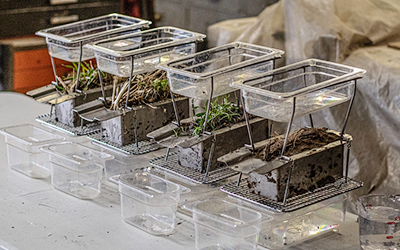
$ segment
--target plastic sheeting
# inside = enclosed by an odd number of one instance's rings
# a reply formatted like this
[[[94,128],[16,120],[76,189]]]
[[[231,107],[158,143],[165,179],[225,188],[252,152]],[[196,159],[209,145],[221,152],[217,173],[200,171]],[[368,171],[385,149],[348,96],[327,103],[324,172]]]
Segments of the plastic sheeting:
[[[282,1],[284,8],[285,29],[286,39],[285,47],[288,58],[287,63],[291,63],[304,59],[312,57],[334,61],[343,61],[351,52],[360,47],[372,45],[378,45],[396,39],[400,39],[400,20],[399,16],[400,10],[400,1],[396,0],[300,0],[292,1]],[[337,56],[332,51],[337,51]]]
[[[257,17],[249,17],[251,18],[246,18],[229,20],[221,22],[216,25],[212,25],[208,27],[208,36],[214,38],[208,41],[208,47],[215,47],[226,44],[237,39],[248,27],[256,22]]]
[[[357,83],[357,93],[350,117],[345,131],[354,137],[351,149],[351,160],[349,176],[362,180],[365,184],[363,188],[350,193],[352,201],[360,195],[370,193],[381,193],[396,194],[400,193],[400,51],[386,46],[388,42],[400,40],[400,1],[396,0],[283,0],[267,8],[259,15],[254,23],[250,23],[235,40],[272,47],[284,50],[287,64],[310,58],[316,58],[338,62],[367,70],[366,75]],[[348,102],[330,109],[314,114],[314,123],[318,126],[326,126],[333,129],[340,130],[342,126]],[[218,23],[209,29],[217,29]],[[208,36],[209,40],[214,40],[213,36]],[[303,123],[308,119],[303,118]]]
[[[351,193],[353,200],[360,195],[368,193],[377,193],[396,194],[400,193],[400,50],[392,49],[384,45],[380,46],[361,48],[351,53],[343,62],[345,64],[366,69],[368,73],[357,82],[357,93],[347,127],[346,132],[352,135],[354,139],[351,149],[353,155],[349,175],[364,181],[364,187]],[[338,126],[343,119],[346,106],[342,105],[335,108],[325,110],[321,119],[329,126]]]

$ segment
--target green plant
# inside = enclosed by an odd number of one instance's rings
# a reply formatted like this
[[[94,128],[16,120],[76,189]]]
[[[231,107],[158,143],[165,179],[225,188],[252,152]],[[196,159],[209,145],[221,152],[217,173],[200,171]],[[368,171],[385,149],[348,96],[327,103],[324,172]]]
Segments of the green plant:
[[[63,65],[63,66],[72,70],[72,72],[65,76],[59,77],[57,75],[58,84],[57,89],[63,92],[70,94],[75,92],[77,82],[78,82],[78,89],[83,91],[95,88],[100,86],[100,83],[98,75],[98,70],[94,68],[91,62],[87,62],[83,61],[81,64],[81,69],[79,75],[79,81],[77,81],[77,75],[79,66],[79,64],[74,62],[70,65]],[[111,75],[104,72],[101,72],[102,77],[104,85],[107,85],[111,83],[112,79]]]
[[[79,77],[79,81],[78,89],[82,90],[86,90],[91,88],[92,87],[97,87],[99,83],[95,82],[98,78],[98,70],[94,68],[92,64],[84,61],[81,64],[81,69]],[[64,80],[68,80],[74,83],[74,85],[76,84],[77,72],[78,72],[79,64],[73,62],[72,65],[64,65],[65,67],[70,68],[73,70],[73,74],[68,76],[64,78]],[[104,77],[104,72],[103,75]],[[96,86],[91,86],[94,85]]]
[[[169,88],[168,81],[167,79],[163,79],[161,80],[158,78],[154,80],[152,85],[150,86],[158,92],[168,92],[169,94]]]
[[[143,104],[148,105],[151,103],[166,99],[170,97],[170,91],[168,81],[166,76],[166,72],[161,70],[154,71],[136,75],[133,76],[131,80],[131,86],[129,87],[128,106],[131,106]],[[128,78],[117,92],[114,84],[113,99],[110,109],[115,110],[124,106],[126,101],[126,97],[128,93],[129,78]]]
[[[206,131],[213,131],[218,129],[222,127],[228,126],[240,120],[241,116],[239,108],[234,102],[229,102],[229,95],[226,95],[220,105],[219,100],[219,96],[212,102],[207,120],[207,124]],[[193,130],[193,135],[199,135],[203,130],[204,125],[206,118],[206,112],[196,113],[194,120],[196,124]],[[207,110],[208,100],[205,105],[204,110]],[[193,108],[197,109],[198,107]]]

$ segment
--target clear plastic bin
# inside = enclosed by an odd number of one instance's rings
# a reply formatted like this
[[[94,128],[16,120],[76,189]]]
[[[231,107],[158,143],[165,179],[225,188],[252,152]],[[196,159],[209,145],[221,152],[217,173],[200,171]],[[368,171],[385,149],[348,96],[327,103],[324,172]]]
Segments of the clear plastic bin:
[[[119,14],[111,14],[102,16],[51,28],[41,30],[35,33],[40,36],[46,37],[46,41],[48,45],[49,54],[56,58],[71,62],[78,62],[80,57],[80,46],[89,43],[97,41],[126,33],[136,32],[148,27],[151,23],[150,21]],[[82,50],[82,60],[86,60],[94,58],[94,53],[90,49],[83,47]]]
[[[279,212],[270,210],[258,205],[236,198],[230,197],[235,201],[242,205],[250,208],[261,213],[263,218],[259,240],[258,244],[269,249],[282,249],[322,235],[331,232],[338,232],[340,226],[344,221],[345,217],[347,196],[343,194],[291,212]],[[270,216],[273,216],[273,221],[269,220]]]
[[[83,145],[71,142],[67,142],[42,148],[42,150],[50,154],[51,171],[52,175],[52,185],[57,189],[82,199],[91,199],[99,195],[101,191],[101,182],[103,175],[103,170],[108,160],[113,160],[113,156],[93,149]]]
[[[115,158],[113,160],[107,161],[107,164],[105,165],[104,172],[106,178],[112,177],[114,176],[131,172],[137,169],[141,169],[143,165],[142,165],[137,162],[139,156],[130,154],[126,154],[120,151],[113,149],[108,146],[98,143],[92,143],[95,145],[100,147],[101,152],[103,152],[111,155]],[[147,160],[143,163],[147,164],[149,160]]]
[[[193,203],[193,202],[210,198],[217,198],[217,197],[222,199],[227,197],[227,193],[221,192],[220,188],[224,185],[237,178],[238,177],[234,177],[226,179],[209,184],[202,184],[196,183],[185,178],[183,178],[178,175],[164,171],[156,169],[151,169],[151,173],[160,176],[165,179],[181,186],[181,188],[185,190],[181,193],[180,198],[178,205],[178,211],[191,217],[192,215],[192,211],[182,208],[187,204]]]
[[[5,135],[5,141],[7,150],[8,162],[10,168],[22,173],[33,178],[45,178],[50,176],[50,169],[49,158],[47,154],[40,150],[41,147],[63,141],[64,137],[52,133],[35,126],[28,124],[14,126],[0,129],[1,134]]]
[[[128,174],[124,174],[119,177],[119,189],[121,200],[121,214],[124,221],[149,233],[155,235],[163,235],[171,233],[174,229],[176,224],[176,214],[179,197],[181,191],[180,186],[164,179],[144,171],[135,171]]]
[[[160,63],[179,58],[186,55],[196,52],[196,42],[204,39],[205,35],[180,29],[173,27],[160,27],[156,28],[101,41],[86,45],[88,48],[92,49],[95,53],[98,68],[103,71],[112,74],[123,77],[129,77],[133,66],[133,74],[137,74],[154,70],[156,66]]]
[[[279,58],[285,53],[280,50],[245,43],[235,42],[207,50],[159,65],[158,68],[168,71],[167,72],[171,90],[174,93],[193,98],[202,99],[208,99],[211,91],[211,83],[213,80],[213,97],[220,96],[236,90],[229,86],[232,82],[245,78],[248,72],[255,68],[259,68],[265,71],[273,70],[274,64],[273,59]]]
[[[400,243],[400,195],[366,195],[358,198],[357,201],[357,209],[358,211],[360,243],[361,249],[389,249],[399,249]]]
[[[242,82],[235,82],[231,84],[232,87],[240,89],[244,98],[246,111],[252,114],[280,122],[288,122],[291,117],[294,99],[295,101],[295,117],[306,115],[350,100],[354,92],[355,79],[361,78],[366,71],[361,69],[335,63],[314,59],[309,59],[268,72],[263,69],[256,69],[251,73],[255,75]]]
[[[236,249],[245,250],[256,249],[260,231],[262,215],[258,212],[221,199],[208,199],[194,203],[192,207],[186,207],[192,211],[195,228],[195,243],[197,249]]]

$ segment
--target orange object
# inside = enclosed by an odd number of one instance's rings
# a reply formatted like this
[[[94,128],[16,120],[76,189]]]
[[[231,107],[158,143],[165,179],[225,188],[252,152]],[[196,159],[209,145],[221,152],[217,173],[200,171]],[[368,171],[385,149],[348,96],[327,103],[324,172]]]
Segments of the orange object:
[[[40,49],[36,50],[14,52],[14,60],[13,81],[14,91],[22,93],[26,93],[28,91],[51,83],[55,79],[51,62],[49,54],[47,49]],[[60,76],[72,70],[61,65],[63,64],[70,64],[69,62],[65,62],[56,58],[55,62],[57,73]]]

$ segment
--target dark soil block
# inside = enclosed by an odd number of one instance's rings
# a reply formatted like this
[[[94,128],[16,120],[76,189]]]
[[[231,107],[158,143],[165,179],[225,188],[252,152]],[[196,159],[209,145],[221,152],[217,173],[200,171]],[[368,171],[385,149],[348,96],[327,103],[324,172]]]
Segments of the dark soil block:
[[[122,146],[128,144],[135,143],[135,129],[137,134],[137,141],[148,140],[147,134],[157,129],[170,123],[176,119],[173,105],[171,99],[167,100],[160,101],[151,104],[151,106],[145,105],[134,106],[131,110],[113,118],[101,122],[103,137],[107,140]],[[175,98],[176,105],[180,119],[187,118],[189,115],[189,103],[188,98],[184,97],[179,98]]]
[[[344,142],[340,141],[339,133],[327,131],[326,129],[303,129],[290,134],[288,143],[287,152],[285,149],[285,156],[290,156],[292,161],[286,162],[282,162],[279,167],[271,170],[267,167],[263,167],[249,173],[248,184],[251,192],[261,195],[273,200],[279,201],[283,201],[288,177],[290,169],[293,165],[287,198],[303,194],[334,182],[339,178],[343,177],[343,158]],[[267,140],[266,146],[258,151],[256,157],[269,161],[280,161],[279,158],[283,144],[284,136]]]
[[[249,138],[246,124],[244,121],[212,132],[215,136],[215,148],[212,157],[209,172],[220,166],[217,160],[217,158],[245,145],[245,144],[249,144]],[[178,148],[178,160],[180,165],[202,173],[206,171],[207,163],[213,138],[213,135],[207,139],[189,148]],[[267,139],[268,120],[263,118],[255,118],[250,120],[250,123],[253,135],[254,142],[255,142]]]
[[[55,115],[56,120],[67,125],[72,127],[76,127],[81,125],[81,120],[77,113],[72,111],[74,108],[85,103],[95,100],[102,96],[101,88],[94,88],[83,92],[82,94],[74,94],[74,98],[65,101],[55,105],[54,109]],[[112,86],[110,85],[105,87],[105,92],[106,96],[111,95],[112,91]]]

